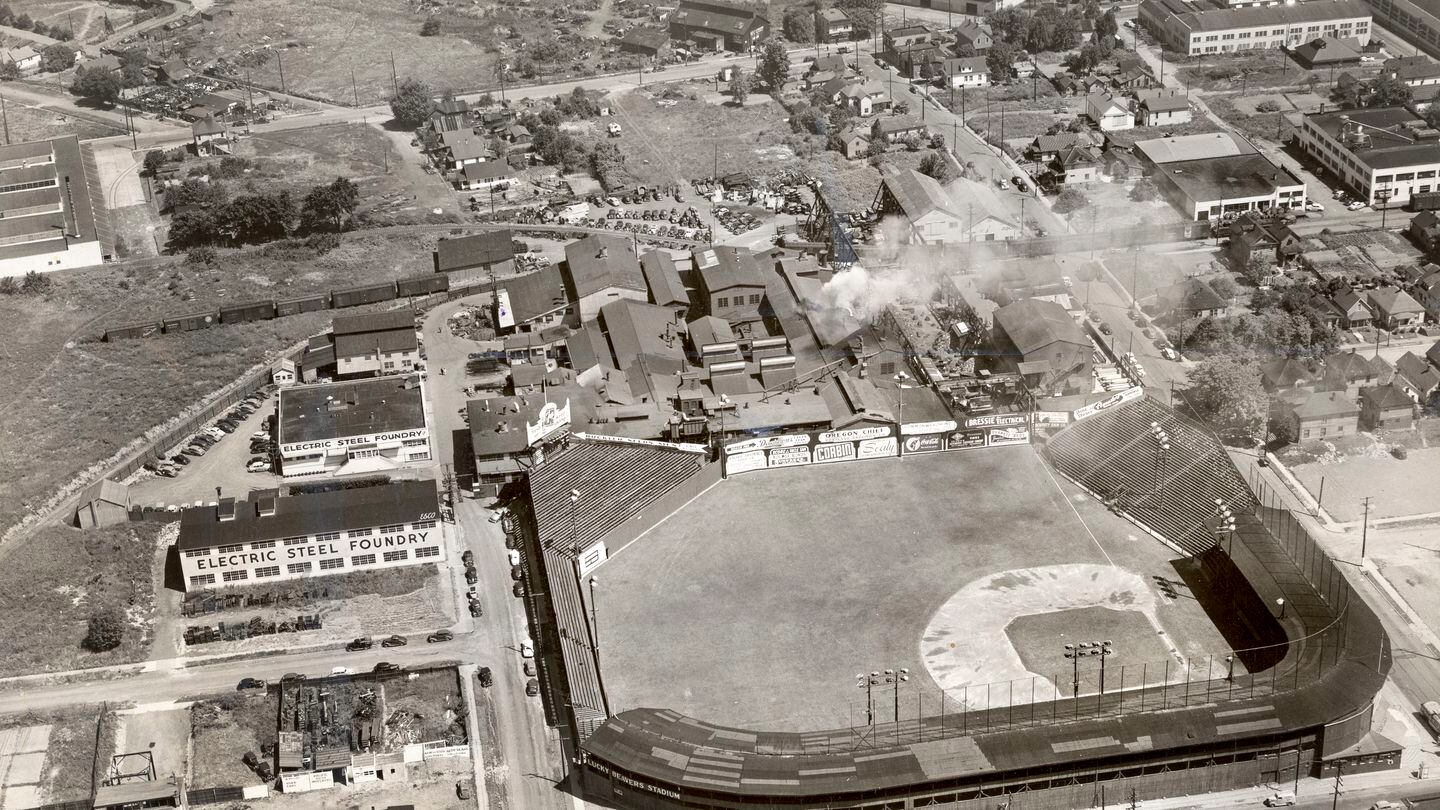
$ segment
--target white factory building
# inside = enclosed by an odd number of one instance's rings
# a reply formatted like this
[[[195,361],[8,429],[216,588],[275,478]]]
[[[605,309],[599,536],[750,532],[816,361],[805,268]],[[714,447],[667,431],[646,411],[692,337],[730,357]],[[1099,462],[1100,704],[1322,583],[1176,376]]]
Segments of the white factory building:
[[[342,476],[381,473],[431,462],[430,407],[426,398],[423,380],[417,375],[405,377],[396,376],[281,388],[278,406],[278,444],[281,471],[285,478],[321,475]]]

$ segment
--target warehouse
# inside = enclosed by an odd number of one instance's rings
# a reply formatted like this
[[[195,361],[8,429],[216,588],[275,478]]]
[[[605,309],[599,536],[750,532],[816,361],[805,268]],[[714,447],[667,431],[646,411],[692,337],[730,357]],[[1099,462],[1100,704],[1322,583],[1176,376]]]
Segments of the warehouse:
[[[380,378],[329,384],[294,386],[281,389],[278,407],[279,436],[278,441],[282,473],[287,478],[312,475],[350,475],[383,472],[430,460],[429,414],[422,381],[417,376]]]
[[[86,165],[77,136],[73,135],[49,140],[0,146],[0,277],[20,277],[31,271],[46,272],[101,264],[106,249],[100,241],[97,215],[104,215],[94,207],[98,200],[92,200]]]
[[[284,497],[273,490],[255,491],[246,502],[226,497],[213,506],[188,510],[183,513],[176,544],[187,589],[288,580],[318,575],[437,562],[444,559],[444,532],[438,521],[438,494],[432,481],[402,481],[372,487]]]

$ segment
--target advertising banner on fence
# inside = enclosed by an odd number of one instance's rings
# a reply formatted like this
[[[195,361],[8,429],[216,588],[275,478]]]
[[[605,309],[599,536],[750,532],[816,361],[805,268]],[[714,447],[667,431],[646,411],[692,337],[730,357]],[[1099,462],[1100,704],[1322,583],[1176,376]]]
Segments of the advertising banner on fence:
[[[893,426],[885,425],[852,429],[761,437],[734,442],[724,447],[724,469],[726,475],[761,469],[799,466],[899,456],[899,443]]]
[[[1104,400],[1081,407],[1073,412],[1074,421],[1079,421],[1111,408],[1141,397],[1145,391],[1138,385],[1113,394]]]
[[[902,448],[902,454],[917,454],[1027,443],[1030,438],[1030,428],[1027,414],[991,414],[964,419],[962,423],[948,422],[929,423],[925,426],[945,426],[944,430],[915,430],[915,425],[906,425]]]

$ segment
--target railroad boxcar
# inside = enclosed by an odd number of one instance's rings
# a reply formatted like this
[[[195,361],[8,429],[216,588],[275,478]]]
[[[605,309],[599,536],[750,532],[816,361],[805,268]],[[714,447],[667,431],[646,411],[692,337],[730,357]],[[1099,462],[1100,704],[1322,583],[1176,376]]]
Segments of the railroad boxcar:
[[[276,305],[274,300],[256,301],[220,307],[220,321],[224,324],[244,323],[253,321],[274,319],[276,312]]]
[[[110,342],[125,339],[134,339],[150,337],[161,333],[163,326],[159,321],[152,322],[138,323],[115,327],[106,330],[103,335],[103,341]]]
[[[203,329],[211,327],[219,322],[219,315],[218,310],[209,310],[173,317],[168,317],[163,320],[163,330],[166,334]]]
[[[329,294],[322,293],[313,295],[281,300],[276,304],[277,316],[282,317],[308,312],[324,310],[330,308]]]
[[[448,291],[449,287],[449,276],[442,274],[427,274],[398,280],[396,284],[397,292],[400,297],[419,296]]]
[[[396,289],[393,281],[379,284],[366,285],[333,291],[330,296],[333,308],[341,308],[392,300],[396,298]]]

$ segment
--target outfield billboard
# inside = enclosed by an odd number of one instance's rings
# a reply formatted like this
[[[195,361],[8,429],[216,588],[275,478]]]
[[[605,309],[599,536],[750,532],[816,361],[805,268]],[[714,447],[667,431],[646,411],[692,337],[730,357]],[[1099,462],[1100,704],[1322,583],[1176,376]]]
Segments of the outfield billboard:
[[[917,454],[1027,443],[1030,439],[1029,414],[990,414],[982,416],[971,417],[959,422],[939,422],[905,425],[902,443],[902,454]]]
[[[835,431],[819,431],[752,438],[725,445],[723,455],[724,473],[728,475],[762,469],[800,466],[899,456],[899,443],[894,425],[879,425]]]

